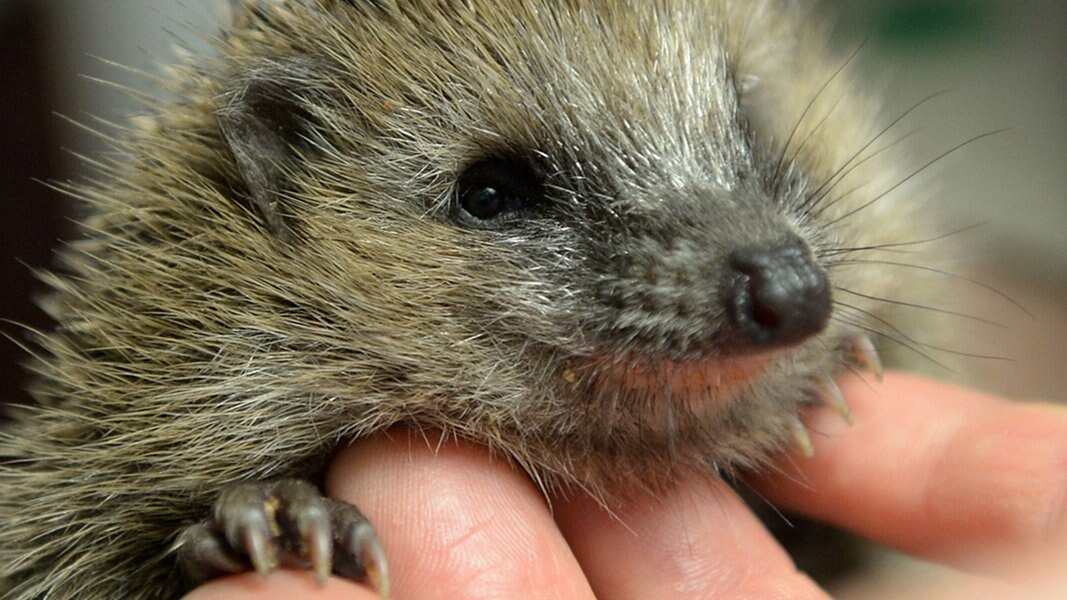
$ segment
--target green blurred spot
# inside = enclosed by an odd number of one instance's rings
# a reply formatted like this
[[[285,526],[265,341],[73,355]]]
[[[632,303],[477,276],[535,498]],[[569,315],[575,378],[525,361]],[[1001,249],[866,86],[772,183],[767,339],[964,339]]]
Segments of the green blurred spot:
[[[932,47],[953,45],[963,42],[982,40],[996,31],[997,11],[991,2],[980,0],[898,0],[883,4],[873,11],[871,24],[876,35],[884,44],[897,47],[928,50]]]

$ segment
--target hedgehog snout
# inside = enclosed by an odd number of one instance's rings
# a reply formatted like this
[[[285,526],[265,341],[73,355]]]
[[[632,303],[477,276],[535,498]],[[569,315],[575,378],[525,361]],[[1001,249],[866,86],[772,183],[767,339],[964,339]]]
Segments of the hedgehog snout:
[[[807,246],[800,239],[792,238],[783,243],[745,247],[731,253],[729,257],[730,276],[734,281],[727,294],[727,305],[730,323],[738,338],[756,347],[769,348],[796,344],[821,332],[829,321],[831,310],[830,286],[825,272],[815,263]]]

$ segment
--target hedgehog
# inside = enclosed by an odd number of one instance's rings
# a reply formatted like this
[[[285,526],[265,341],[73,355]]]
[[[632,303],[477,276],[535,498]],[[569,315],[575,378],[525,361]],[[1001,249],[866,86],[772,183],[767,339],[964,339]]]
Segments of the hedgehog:
[[[386,556],[359,508],[321,496],[321,479],[332,452],[343,445],[402,424],[476,442],[524,470],[547,493],[571,488],[604,499],[663,490],[683,471],[717,475],[768,468],[775,453],[795,444],[811,449],[801,416],[807,407],[828,403],[848,414],[833,374],[845,369],[881,370],[875,342],[903,335],[885,315],[886,298],[907,298],[924,286],[870,254],[938,236],[908,179],[895,130],[853,72],[855,61],[831,48],[825,20],[806,4],[789,0],[379,0],[238,0],[212,55],[171,67],[159,98],[123,132],[121,157],[102,164],[95,179],[66,190],[89,205],[80,240],[65,248],[44,307],[58,325],[36,339],[34,406],[19,409],[0,439],[0,597],[11,600],[85,598],[171,599],[201,581],[232,572],[292,565],[369,581],[387,594]]]

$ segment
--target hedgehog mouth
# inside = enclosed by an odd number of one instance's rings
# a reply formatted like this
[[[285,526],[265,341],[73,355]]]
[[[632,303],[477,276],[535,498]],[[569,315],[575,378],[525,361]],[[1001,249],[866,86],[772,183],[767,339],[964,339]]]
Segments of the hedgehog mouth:
[[[639,357],[615,357],[598,365],[597,385],[603,389],[613,389],[633,396],[649,398],[661,398],[666,402],[683,403],[695,412],[702,412],[714,405],[722,405],[749,388],[765,371],[774,353],[761,354],[682,361],[659,358]]]

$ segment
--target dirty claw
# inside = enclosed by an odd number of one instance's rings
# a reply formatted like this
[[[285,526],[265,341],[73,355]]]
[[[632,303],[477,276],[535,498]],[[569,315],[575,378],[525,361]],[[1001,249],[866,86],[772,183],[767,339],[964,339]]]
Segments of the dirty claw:
[[[179,537],[174,547],[184,574],[191,584],[196,585],[217,577],[252,569],[265,576],[281,567],[312,569],[321,585],[332,574],[355,580],[367,580],[383,598],[387,598],[389,591],[388,571],[383,551],[372,526],[356,508],[348,504],[323,497],[314,486],[299,480],[282,480],[273,482],[241,483],[226,489],[216,502],[212,519],[189,527]]]

